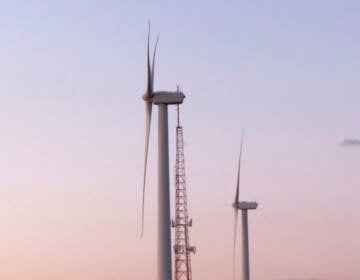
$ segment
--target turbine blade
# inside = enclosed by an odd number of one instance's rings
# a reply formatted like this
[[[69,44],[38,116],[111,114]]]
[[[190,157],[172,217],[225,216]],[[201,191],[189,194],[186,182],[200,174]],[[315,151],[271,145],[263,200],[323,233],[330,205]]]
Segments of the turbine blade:
[[[237,233],[238,215],[238,209],[235,208],[234,211],[234,232],[233,249],[233,280],[235,280],[235,268],[236,250]]]
[[[148,23],[148,32],[147,49],[147,86],[146,95],[149,97],[151,97],[152,93],[152,81],[150,63],[150,41],[150,20]]]
[[[159,38],[159,34],[157,37],[157,38],[154,51],[153,56],[152,64],[151,77],[151,95],[153,95],[154,87],[154,73],[155,65],[155,61],[157,46]]]
[[[238,164],[237,181],[236,193],[235,198],[235,203],[238,203],[239,201],[239,195],[240,179],[240,173],[241,163],[242,151],[244,135],[244,130],[242,130],[242,135],[240,147],[240,152]]]
[[[141,237],[143,236],[144,226],[144,218],[145,200],[145,190],[146,178],[147,164],[148,152],[149,140],[151,123],[152,107],[152,103],[150,102],[146,102],[146,128],[145,147],[145,153],[144,166],[143,185],[142,201],[141,226]]]

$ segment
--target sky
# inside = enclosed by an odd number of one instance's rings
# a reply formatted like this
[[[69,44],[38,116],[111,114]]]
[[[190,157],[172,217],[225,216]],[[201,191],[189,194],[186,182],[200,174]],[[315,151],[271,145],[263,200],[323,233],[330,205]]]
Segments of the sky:
[[[260,208],[249,213],[251,275],[254,280],[360,280],[360,221],[359,217],[360,179],[359,82],[360,62],[360,2],[354,1],[65,1],[0,1],[0,132],[0,279],[9,280],[75,280],[156,279],[157,110],[154,110],[150,144],[144,237],[139,239],[145,126],[144,102],[141,97],[146,87],[146,50],[147,20],[151,20],[153,44],[156,34],[160,35],[156,63],[155,90],[175,90],[179,84],[187,97],[180,111],[184,132],[187,183],[190,215],[193,219],[190,240],[198,252],[192,257],[193,279],[231,279],[232,267],[233,202],[241,131],[245,130],[240,199],[257,201]],[[170,156],[170,171],[175,164],[175,108],[169,108]],[[174,174],[171,174],[171,204],[174,211]],[[238,252],[236,272],[241,277],[241,257]],[[242,251],[240,239],[236,249]]]

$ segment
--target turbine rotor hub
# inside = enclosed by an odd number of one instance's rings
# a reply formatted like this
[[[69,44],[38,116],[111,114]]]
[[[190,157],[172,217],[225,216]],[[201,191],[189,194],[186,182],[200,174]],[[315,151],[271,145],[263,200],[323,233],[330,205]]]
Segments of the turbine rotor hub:
[[[146,92],[144,95],[143,93],[142,99],[146,102],[153,102],[153,96],[149,96]]]

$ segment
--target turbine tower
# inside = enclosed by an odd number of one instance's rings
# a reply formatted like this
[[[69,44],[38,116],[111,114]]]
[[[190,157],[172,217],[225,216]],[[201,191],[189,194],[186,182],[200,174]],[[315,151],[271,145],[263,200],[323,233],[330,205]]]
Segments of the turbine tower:
[[[257,208],[258,204],[256,202],[240,201],[239,202],[240,179],[240,171],[242,151],[243,143],[244,133],[242,133],[238,166],[237,177],[237,181],[235,199],[234,203],[232,205],[234,208],[234,233],[233,256],[233,279],[235,279],[235,266],[236,248],[237,226],[238,215],[238,211],[241,210],[242,214],[242,246],[243,252],[242,250],[243,270],[243,280],[250,280],[250,274],[249,253],[249,249],[248,226],[248,210],[252,210]]]
[[[189,229],[192,225],[192,219],[188,218],[187,196],[186,189],[185,164],[184,152],[183,133],[183,129],[180,123],[180,118],[179,105],[177,105],[177,116],[176,139],[176,154],[175,177],[176,186],[175,195],[175,220],[172,220],[172,225],[175,229],[175,238],[174,251],[175,257],[174,270],[175,268],[174,277],[175,280],[191,280],[192,278],[190,253],[196,253],[196,248],[189,245]]]
[[[182,104],[185,96],[182,92],[178,91],[173,92],[169,91],[162,91],[154,92],[154,71],[156,50],[158,38],[156,42],[151,66],[150,64],[150,22],[149,24],[147,46],[147,86],[146,91],[142,98],[145,102],[146,108],[146,125],[145,148],[144,173],[143,182],[142,215],[141,236],[143,235],[144,223],[144,214],[145,188],[148,152],[150,129],[151,124],[152,104],[158,105],[158,238],[157,258],[158,266],[158,280],[171,280],[172,276],[171,261],[171,239],[170,216],[169,161],[168,132],[168,105],[177,104]]]

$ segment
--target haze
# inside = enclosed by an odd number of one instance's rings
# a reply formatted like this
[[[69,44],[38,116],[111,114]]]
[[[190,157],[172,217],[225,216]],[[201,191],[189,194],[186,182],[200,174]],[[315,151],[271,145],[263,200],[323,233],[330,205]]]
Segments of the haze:
[[[187,181],[190,216],[194,219],[190,242],[198,248],[192,259],[193,279],[231,279],[233,202],[241,129],[246,129],[241,184],[242,199],[257,200],[260,207],[249,215],[251,271],[253,280],[360,280],[360,205],[360,145],[341,145],[347,140],[359,140],[360,5],[358,1],[189,1],[3,1],[0,5],[0,130],[0,280],[73,280],[156,279],[156,141],[157,115],[155,109],[150,144],[144,239],[139,239],[145,122],[143,95],[146,85],[146,46],[147,20],[151,19],[154,42],[157,31],[160,35],[156,64],[155,89],[175,90],[179,83],[187,96],[181,110],[184,130]],[[175,108],[170,108],[170,130],[171,172],[175,161]],[[237,272],[241,272],[241,261],[239,253]]]

